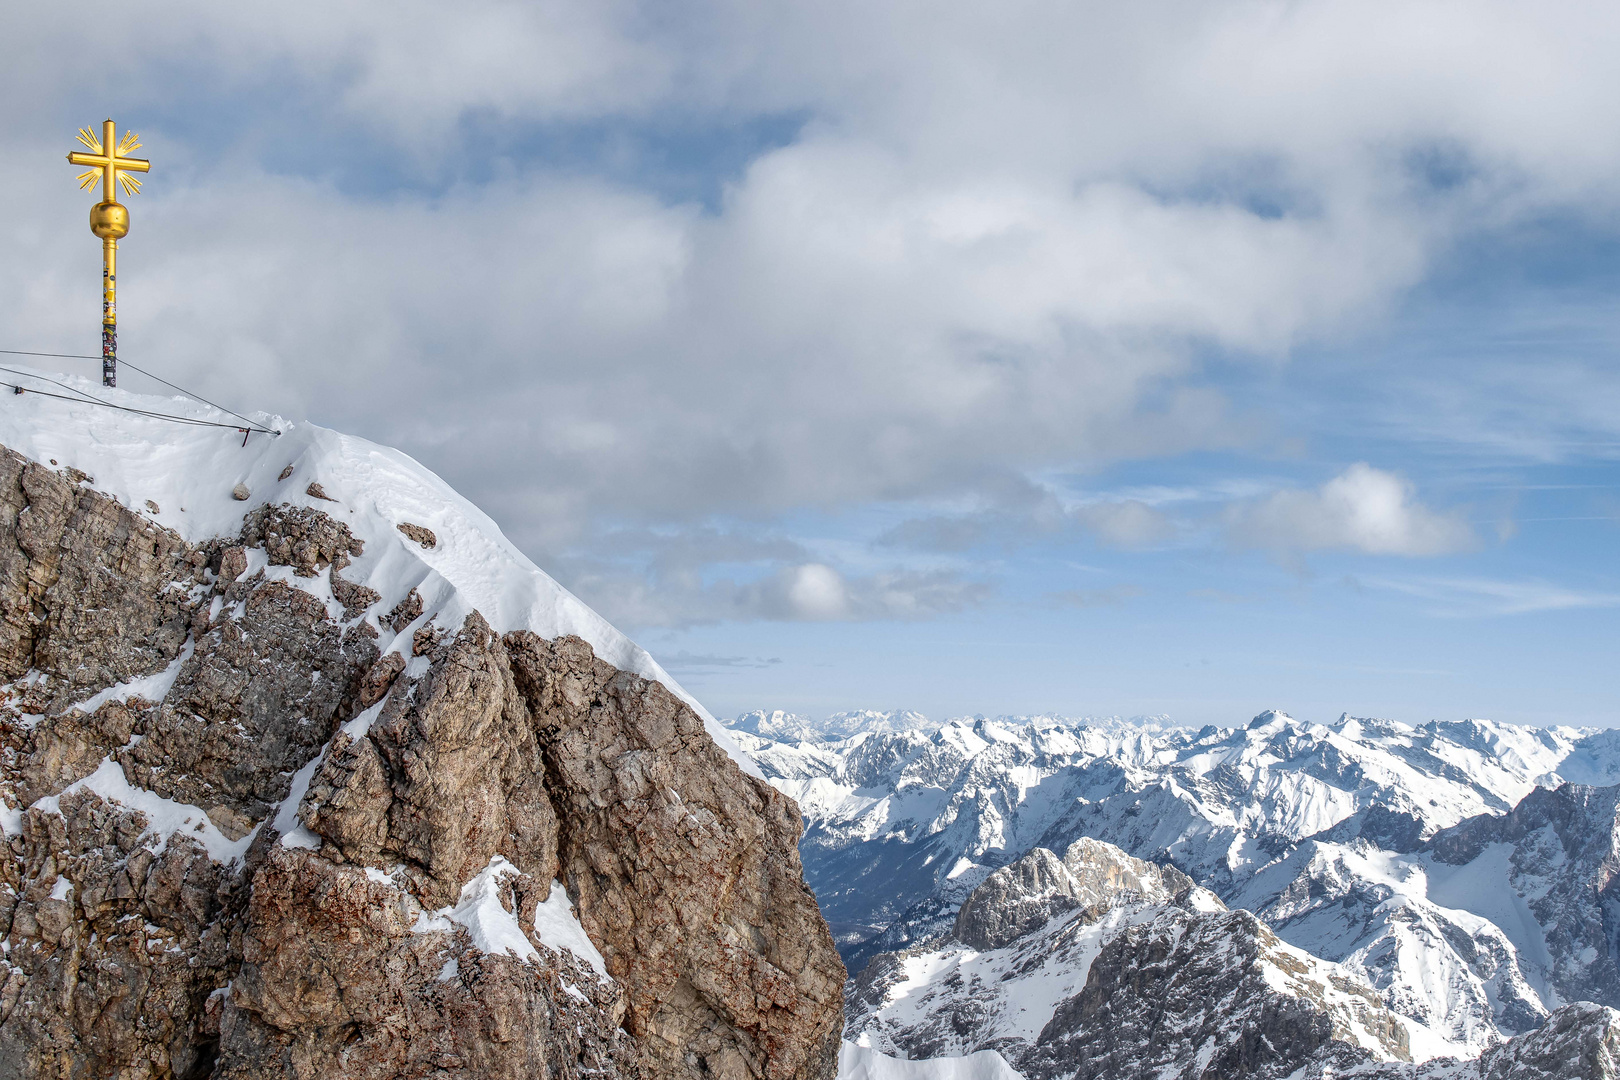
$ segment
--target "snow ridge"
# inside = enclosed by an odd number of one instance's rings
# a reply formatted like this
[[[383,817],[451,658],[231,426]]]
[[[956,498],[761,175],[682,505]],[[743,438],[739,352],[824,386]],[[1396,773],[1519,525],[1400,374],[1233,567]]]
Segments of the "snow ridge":
[[[266,502],[314,507],[344,523],[367,544],[347,574],[383,595],[379,610],[387,611],[414,587],[440,625],[455,627],[475,609],[499,632],[527,629],[547,639],[571,633],[589,642],[599,657],[617,667],[660,682],[694,709],[718,744],[752,775],[760,774],[725,729],[646,652],[536,566],[506,538],[497,524],[447,483],[403,452],[312,424],[263,413],[249,413],[254,422],[282,434],[243,436],[230,430],[183,425],[72,401],[27,394],[7,396],[0,418],[0,443],[32,458],[80,470],[93,488],[143,512],[192,543],[240,532],[244,512]],[[91,396],[122,406],[232,425],[235,417],[186,398],[150,396],[101,387],[79,376],[48,375]],[[399,532],[401,523],[430,529],[437,542],[428,548]],[[232,497],[238,484],[250,493],[244,502]]]

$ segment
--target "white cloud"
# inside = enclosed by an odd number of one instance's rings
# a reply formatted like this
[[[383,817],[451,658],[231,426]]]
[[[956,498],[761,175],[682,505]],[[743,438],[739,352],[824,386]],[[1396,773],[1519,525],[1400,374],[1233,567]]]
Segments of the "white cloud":
[[[224,401],[304,415],[407,447],[485,505],[548,564],[609,524],[685,521],[984,493],[1034,470],[1242,443],[1252,432],[1200,376],[1198,357],[1214,352],[1271,357],[1369,325],[1461,237],[1554,211],[1605,214],[1620,205],[1620,12],[1610,5],[1371,0],[818,4],[539,2],[168,4],[23,5],[5,17],[0,84],[5,97],[0,318],[14,345],[94,352],[99,277],[82,198],[61,160],[75,125],[125,101],[155,163],[121,260],[125,353]],[[1407,553],[1455,550],[1467,529],[1369,474],[1259,505],[1273,543]],[[721,170],[715,206],[677,205],[636,169],[637,141],[684,129],[725,135],[783,114],[805,118],[786,146],[763,145]],[[866,576],[796,607],[792,583],[743,588],[722,604],[697,589],[653,621],[744,613],[938,611],[956,588]],[[1168,534],[1146,498],[1079,515],[1106,543],[1141,547]],[[557,160],[575,142],[606,146],[597,158]]]
[[[842,576],[828,565],[811,563],[794,567],[787,573],[786,596],[794,615],[800,618],[819,621],[842,618],[848,611],[849,601]]]
[[[1363,584],[1430,600],[1437,604],[1434,614],[1454,617],[1488,615],[1506,615],[1591,608],[1610,608],[1620,606],[1620,594],[1575,588],[1539,580],[1508,581],[1473,578],[1429,578],[1399,579],[1377,578],[1363,580]]]
[[[1460,514],[1433,511],[1416,500],[1414,486],[1398,475],[1358,462],[1316,490],[1281,490],[1260,501],[1233,507],[1227,519],[1232,538],[1241,544],[1288,551],[1305,551],[1339,548],[1380,555],[1433,556],[1462,550],[1472,546],[1477,538]]]

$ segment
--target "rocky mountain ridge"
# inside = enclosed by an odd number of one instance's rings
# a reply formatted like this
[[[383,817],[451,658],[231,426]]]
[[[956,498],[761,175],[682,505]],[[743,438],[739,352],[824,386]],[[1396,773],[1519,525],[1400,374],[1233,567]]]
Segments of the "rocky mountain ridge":
[[[1249,911],[1229,911],[1211,894],[1192,885],[1178,871],[1137,860],[1106,843],[1083,838],[1061,858],[1041,847],[992,874],[967,897],[952,935],[905,951],[878,955],[851,983],[846,993],[848,1036],[864,1047],[913,1058],[997,1052],[1026,1080],[1125,1080],[1152,1075],[1157,1080],[1199,1080],[1232,1076],[1300,1080],[1370,1075],[1390,1080],[1553,1080],[1607,1080],[1620,1074],[1620,1012],[1590,1002],[1563,1006],[1533,1032],[1489,1046],[1474,1060],[1435,1056],[1444,1044],[1422,1025],[1391,1011],[1355,971],[1290,947]]]
[[[484,517],[403,455],[302,424],[246,448],[227,431],[154,429],[153,422],[30,397],[1,415],[0,565],[0,1076],[153,1078],[650,1076],[829,1080],[836,1065],[842,968],[798,866],[798,810],[714,741],[708,719],[643,654],[519,556]]]
[[[836,743],[749,742],[752,755],[778,787],[795,795],[807,813],[804,864],[854,971],[878,953],[923,947],[951,933],[964,900],[991,872],[1039,846],[1060,852],[1080,836],[1113,843],[1135,856],[1174,866],[1233,906],[1254,911],[1286,942],[1345,969],[1376,991],[1386,1007],[1432,1031],[1445,1053],[1472,1056],[1503,1038],[1532,1031],[1565,1002],[1588,999],[1612,1005],[1611,991],[1575,976],[1605,952],[1590,928],[1602,924],[1602,899],[1612,824],[1581,817],[1583,834],[1596,845],[1589,858],[1575,858],[1575,836],[1549,836],[1547,823],[1481,847],[1475,861],[1456,867],[1429,847],[1466,821],[1499,819],[1527,798],[1557,802],[1552,785],[1615,775],[1613,733],[1511,728],[1483,721],[1415,726],[1345,717],[1333,725],[1306,724],[1269,712],[1242,728],[1168,731],[1000,723],[947,724],[932,734],[867,735]]]

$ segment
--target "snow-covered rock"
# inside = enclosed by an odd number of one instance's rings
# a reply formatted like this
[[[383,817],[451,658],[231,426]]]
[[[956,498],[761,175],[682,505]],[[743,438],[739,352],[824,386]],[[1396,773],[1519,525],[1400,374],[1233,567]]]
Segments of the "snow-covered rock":
[[[1026,1080],[1084,1077],[1088,1080],[1206,1080],[1211,1077],[1306,1080],[1358,1077],[1397,1080],[1610,1080],[1620,1077],[1620,1012],[1589,1002],[1564,1006],[1523,1036],[1486,1045],[1479,1056],[1453,1057],[1457,1046],[1426,1025],[1391,1011],[1354,965],[1329,963],[1283,941],[1261,919],[1246,911],[1228,911],[1210,893],[1193,887],[1165,896],[1186,879],[1167,867],[1164,875],[1101,842],[1084,840],[1063,860],[1041,848],[997,872],[970,894],[957,924],[969,930],[903,952],[878,955],[846,990],[847,1038],[870,1050],[917,1059],[918,1070],[994,1049]],[[1070,862],[1094,867],[1085,883],[1070,871]]]
[[[1293,1080],[1500,1080],[1617,1080],[1620,1076],[1620,1011],[1590,1003],[1577,1003],[1560,1008],[1536,1031],[1488,1048],[1476,1060],[1435,1059],[1420,1065],[1369,1065],[1323,1074],[1309,1074]]]
[[[1543,998],[1540,975],[1514,942],[1520,924],[1512,922],[1513,936],[1474,910],[1486,898],[1459,893],[1449,872],[1433,875],[1430,856],[1383,851],[1359,840],[1349,844],[1309,841],[1262,870],[1229,900],[1257,911],[1281,936],[1347,968],[1378,991],[1390,1008],[1428,1027],[1456,1053],[1476,1053],[1505,1035],[1519,1034],[1539,1026],[1554,1002]]]
[[[936,730],[940,725],[929,720],[924,714],[908,710],[860,710],[839,712],[818,720],[803,715],[777,710],[753,710],[739,715],[725,724],[732,730],[776,742],[797,743],[836,742],[864,734]]]

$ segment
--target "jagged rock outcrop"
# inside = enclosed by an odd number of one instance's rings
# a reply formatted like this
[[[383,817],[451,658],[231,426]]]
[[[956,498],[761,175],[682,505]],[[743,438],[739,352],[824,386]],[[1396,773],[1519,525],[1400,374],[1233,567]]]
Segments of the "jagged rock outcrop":
[[[993,873],[964,902],[957,915],[952,935],[977,950],[998,948],[1042,925],[1052,917],[1079,906],[1077,883],[1056,855],[1044,848],[1036,848],[1027,855]]]
[[[133,1078],[646,1076],[736,1080],[829,1080],[836,1061],[842,967],[799,869],[799,816],[792,801],[743,771],[714,744],[694,710],[659,683],[612,666],[580,638],[497,631],[476,610],[440,626],[445,601],[344,576],[374,538],[307,504],[251,509],[238,535],[195,544],[93,488],[93,483],[0,449],[0,724],[0,941],[0,1080],[69,1075]]]
[[[1488,1049],[1475,1065],[1481,1080],[1615,1080],[1620,1077],[1620,1011],[1593,1003],[1581,1002],[1556,1009],[1540,1029]]]
[[[1090,921],[1115,903],[1135,901],[1169,902],[1181,893],[1197,888],[1189,877],[1172,867],[1134,858],[1110,844],[1084,837],[1069,846],[1061,860],[1052,851],[1037,847],[1027,855],[991,874],[962,904],[952,933],[959,940],[977,949],[996,949],[1045,924],[1050,918],[1078,907],[1087,909]]]
[[[1197,1080],[1210,1076],[1281,1080],[1301,1069],[1410,1056],[1406,1027],[1367,986],[1354,982],[1327,964],[1287,947],[1250,912],[1194,913],[1170,906],[1146,923],[1124,927],[1106,940],[1090,967],[1083,991],[1059,1005],[1029,1051],[1013,1062],[1027,1078],[1079,1076],[1104,1078],[1150,1076],[1167,1080]]]

